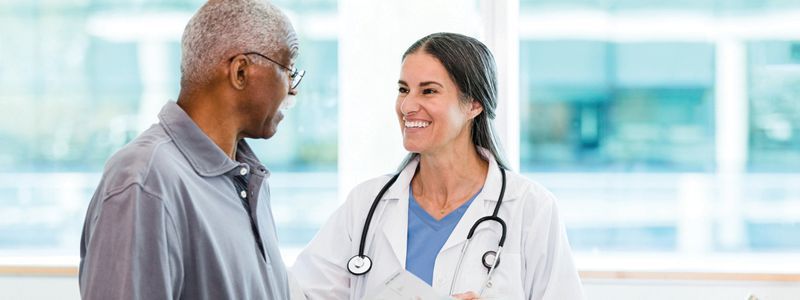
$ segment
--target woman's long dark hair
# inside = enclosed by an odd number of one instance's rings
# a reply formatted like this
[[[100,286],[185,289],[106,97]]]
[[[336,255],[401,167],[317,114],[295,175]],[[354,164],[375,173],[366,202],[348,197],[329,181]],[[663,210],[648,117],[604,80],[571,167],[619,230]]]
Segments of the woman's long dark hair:
[[[422,38],[410,46],[403,55],[403,61],[408,55],[421,51],[431,55],[438,59],[446,69],[450,77],[458,87],[460,100],[465,103],[469,103],[474,100],[481,103],[483,110],[479,115],[474,118],[471,130],[471,140],[477,146],[488,149],[492,154],[500,167],[509,169],[499,143],[496,137],[493,121],[496,115],[497,101],[497,81],[496,66],[493,55],[485,45],[474,38],[459,34],[442,32],[431,34]],[[409,155],[400,168],[404,167],[414,156]]]

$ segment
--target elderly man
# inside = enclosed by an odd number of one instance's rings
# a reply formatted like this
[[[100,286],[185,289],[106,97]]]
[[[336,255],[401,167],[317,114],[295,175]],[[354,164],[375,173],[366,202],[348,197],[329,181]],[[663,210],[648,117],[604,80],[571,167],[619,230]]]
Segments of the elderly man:
[[[287,274],[278,249],[267,184],[268,173],[243,138],[271,138],[283,116],[279,108],[294,95],[303,73],[292,67],[298,48],[294,30],[285,15],[272,5],[259,0],[232,0],[207,2],[189,21],[182,38],[181,89],[177,102],[168,102],[158,115],[160,122],[154,125],[110,158],[87,212],[81,244],[80,281],[81,296],[85,299],[287,299],[289,294]]]

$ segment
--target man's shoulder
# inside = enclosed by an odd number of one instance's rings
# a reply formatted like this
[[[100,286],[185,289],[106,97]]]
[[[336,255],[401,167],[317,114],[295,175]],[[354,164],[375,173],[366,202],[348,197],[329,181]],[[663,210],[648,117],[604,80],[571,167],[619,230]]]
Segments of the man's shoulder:
[[[160,125],[154,125],[115,153],[106,163],[103,174],[103,180],[107,192],[113,192],[113,190],[125,188],[133,184],[144,185],[148,178],[154,174],[158,174],[157,170],[162,169],[169,168],[170,162],[174,163],[174,154],[177,150],[171,138],[166,133]]]

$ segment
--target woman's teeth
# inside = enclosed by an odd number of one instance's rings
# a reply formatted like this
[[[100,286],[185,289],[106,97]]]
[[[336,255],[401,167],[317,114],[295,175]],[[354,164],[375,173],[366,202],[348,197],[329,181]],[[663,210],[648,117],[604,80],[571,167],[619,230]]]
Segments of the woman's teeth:
[[[410,128],[424,128],[429,126],[430,124],[430,122],[422,121],[406,121],[405,123],[405,127]]]

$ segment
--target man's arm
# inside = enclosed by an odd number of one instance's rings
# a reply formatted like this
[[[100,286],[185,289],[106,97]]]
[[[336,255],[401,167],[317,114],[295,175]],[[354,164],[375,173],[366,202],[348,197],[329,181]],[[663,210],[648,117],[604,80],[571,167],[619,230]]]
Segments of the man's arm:
[[[183,279],[183,268],[180,256],[180,243],[172,217],[166,209],[161,199],[143,190],[141,186],[134,184],[99,200],[99,208],[89,212],[84,228],[83,245],[86,251],[82,255],[80,270],[80,286],[82,299],[174,299],[179,297]]]

